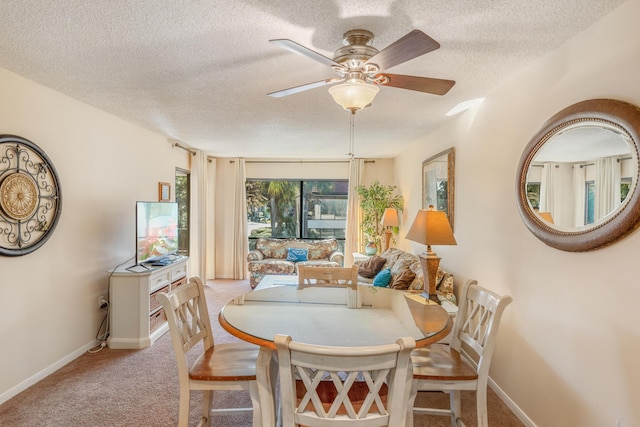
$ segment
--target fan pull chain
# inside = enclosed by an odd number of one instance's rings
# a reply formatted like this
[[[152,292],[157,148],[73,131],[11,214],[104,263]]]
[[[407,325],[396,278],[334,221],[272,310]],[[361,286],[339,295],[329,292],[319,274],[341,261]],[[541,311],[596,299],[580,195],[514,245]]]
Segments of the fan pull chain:
[[[354,148],[354,127],[355,109],[351,109],[350,124],[350,156],[352,160],[355,157]]]

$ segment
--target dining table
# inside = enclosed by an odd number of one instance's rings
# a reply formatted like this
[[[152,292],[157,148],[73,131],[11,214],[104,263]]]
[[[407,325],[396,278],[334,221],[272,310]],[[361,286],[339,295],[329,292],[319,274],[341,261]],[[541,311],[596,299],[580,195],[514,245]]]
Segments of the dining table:
[[[219,323],[227,332],[240,339],[260,346],[256,368],[260,405],[264,427],[275,426],[278,418],[276,403],[277,354],[274,339],[277,334],[290,335],[294,341],[317,345],[353,347],[382,345],[393,343],[400,337],[413,337],[417,347],[422,347],[443,339],[451,330],[452,320],[445,309],[420,295],[412,292],[359,284],[355,300],[349,288],[319,286],[301,289],[297,288],[297,276],[291,276],[282,282],[268,281],[266,286],[261,286],[228,302],[219,312]]]

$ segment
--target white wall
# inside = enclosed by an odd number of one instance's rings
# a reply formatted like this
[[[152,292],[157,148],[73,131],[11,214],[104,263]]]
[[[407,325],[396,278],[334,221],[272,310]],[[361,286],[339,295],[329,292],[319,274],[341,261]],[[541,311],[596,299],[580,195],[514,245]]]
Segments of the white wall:
[[[98,310],[97,297],[108,293],[108,270],[135,254],[135,200],[157,200],[159,181],[174,183],[175,167],[188,168],[188,156],[185,151],[173,148],[165,138],[25,79],[4,69],[0,69],[0,133],[18,135],[35,143],[48,155],[59,175],[62,191],[62,213],[57,227],[48,241],[38,251],[19,257],[0,257],[0,340],[2,347],[0,354],[0,403],[83,352],[95,343],[95,337],[103,314]]]
[[[524,147],[546,120],[569,104],[592,98],[614,98],[640,105],[640,31],[636,21],[640,15],[640,0],[632,0],[488,96],[480,107],[455,118],[396,159],[396,183],[407,198],[409,221],[419,207],[421,161],[451,146],[456,147],[456,181],[455,232],[458,245],[433,247],[442,258],[442,265],[455,274],[457,286],[471,278],[499,293],[512,295],[515,301],[506,309],[490,376],[516,405],[538,426],[615,426],[618,419],[624,419],[627,426],[640,426],[640,366],[637,361],[640,350],[640,333],[637,303],[640,298],[638,251],[640,232],[635,232],[614,245],[588,253],[568,253],[548,247],[533,236],[520,219],[516,205],[516,169]],[[405,240],[398,244],[416,253],[425,249]]]

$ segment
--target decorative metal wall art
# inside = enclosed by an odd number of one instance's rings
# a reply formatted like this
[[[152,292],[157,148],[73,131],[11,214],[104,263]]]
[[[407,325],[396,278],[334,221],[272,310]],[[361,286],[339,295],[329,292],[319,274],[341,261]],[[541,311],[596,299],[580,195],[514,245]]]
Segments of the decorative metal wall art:
[[[62,199],[59,177],[48,156],[34,143],[21,137],[12,135],[0,135],[0,255],[9,256],[21,256],[37,250],[48,240],[56,226],[60,216]]]

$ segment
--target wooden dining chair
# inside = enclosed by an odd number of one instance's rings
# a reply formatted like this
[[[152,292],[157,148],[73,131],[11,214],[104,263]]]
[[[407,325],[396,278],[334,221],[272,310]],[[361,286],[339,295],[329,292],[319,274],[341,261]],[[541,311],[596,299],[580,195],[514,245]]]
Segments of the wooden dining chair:
[[[157,297],[164,309],[167,319],[177,362],[180,390],[179,417],[178,426],[183,427],[188,426],[191,390],[203,390],[202,416],[198,425],[211,425],[211,414],[225,415],[253,412],[253,427],[261,426],[261,417],[256,379],[256,363],[259,347],[251,344],[242,342],[234,343],[214,344],[212,332],[203,285],[199,278],[193,277],[188,283],[169,293],[160,293]],[[248,390],[252,401],[253,408],[212,408],[212,390]],[[204,351],[190,367],[187,354],[199,342],[203,343]]]
[[[421,413],[450,416],[452,426],[464,426],[461,417],[460,390],[475,390],[478,427],[487,427],[487,386],[489,369],[495,345],[499,324],[505,307],[512,302],[511,296],[501,296],[477,285],[477,281],[471,279],[464,286],[460,295],[460,303],[451,334],[450,345],[439,343],[414,350],[411,355],[413,366],[413,383],[410,399],[412,408],[407,417],[408,425],[413,425],[413,413]],[[450,409],[443,409],[416,407],[414,401],[419,391],[442,391],[450,393]]]
[[[393,344],[365,347],[335,347],[311,345],[292,341],[290,336],[276,335],[275,342],[278,357],[283,427],[291,427],[300,425],[312,427],[348,426],[404,426],[408,410],[411,381],[411,369],[410,352],[415,346],[414,338],[400,338]]]
[[[332,267],[310,266],[298,265],[298,289],[303,289],[307,287],[321,286],[330,287],[346,287],[356,290],[358,281],[358,266],[346,267]]]

